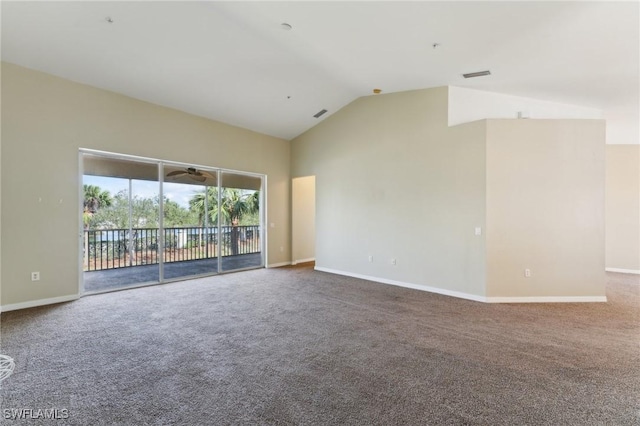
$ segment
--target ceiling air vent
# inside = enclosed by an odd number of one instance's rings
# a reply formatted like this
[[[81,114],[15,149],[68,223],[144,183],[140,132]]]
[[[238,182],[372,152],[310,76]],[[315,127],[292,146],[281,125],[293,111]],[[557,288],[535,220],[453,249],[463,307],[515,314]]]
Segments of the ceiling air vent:
[[[312,117],[317,118],[318,118],[325,114],[328,111],[325,109],[323,109],[317,113]]]
[[[466,78],[471,78],[485,76],[491,75],[491,73],[489,70],[485,70],[487,71],[483,71],[470,73],[463,74],[463,77]]]

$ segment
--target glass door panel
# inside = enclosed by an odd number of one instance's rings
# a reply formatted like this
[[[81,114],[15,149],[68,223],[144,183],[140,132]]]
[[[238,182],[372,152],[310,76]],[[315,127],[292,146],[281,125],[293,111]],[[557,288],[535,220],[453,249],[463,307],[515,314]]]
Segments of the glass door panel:
[[[83,161],[83,283],[85,292],[98,292],[118,289],[140,284],[159,282],[159,269],[157,257],[157,241],[159,209],[158,201],[159,187],[158,180],[158,166],[154,164],[111,157],[83,154]]]
[[[261,210],[262,178],[243,174],[227,172],[221,172],[220,204],[219,225],[219,232],[221,236],[221,255],[220,259],[221,271],[227,271],[260,267],[264,265],[262,245],[262,214]]]
[[[163,186],[163,209],[164,243],[163,276],[165,280],[173,280],[192,276],[217,273],[217,257],[216,236],[211,226],[211,215],[216,208],[217,198],[216,193],[217,177],[216,173],[203,170],[199,170],[176,166],[164,165],[165,180]]]

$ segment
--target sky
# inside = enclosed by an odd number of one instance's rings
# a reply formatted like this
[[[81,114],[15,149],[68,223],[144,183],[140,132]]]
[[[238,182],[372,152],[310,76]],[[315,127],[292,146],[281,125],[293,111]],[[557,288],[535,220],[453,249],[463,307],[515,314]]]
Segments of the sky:
[[[164,195],[169,199],[176,202],[183,207],[189,208],[188,200],[192,198],[194,194],[203,190],[204,186],[164,182],[163,185]],[[101,188],[110,192],[112,196],[116,195],[120,190],[128,190],[129,184],[129,179],[84,175],[82,184],[99,186]],[[132,180],[132,195],[144,198],[151,198],[158,195],[159,187],[158,182],[139,180]]]

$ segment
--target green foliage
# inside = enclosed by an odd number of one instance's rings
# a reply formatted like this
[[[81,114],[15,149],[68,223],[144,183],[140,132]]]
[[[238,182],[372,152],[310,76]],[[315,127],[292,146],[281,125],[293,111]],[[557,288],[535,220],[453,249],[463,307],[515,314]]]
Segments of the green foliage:
[[[86,230],[91,226],[91,222],[94,215],[100,208],[109,207],[112,205],[113,201],[111,195],[108,191],[104,190],[97,186],[93,185],[85,185],[83,187],[83,223]]]
[[[127,190],[122,190],[113,197],[112,202],[108,207],[99,209],[96,213],[87,218],[86,224],[89,229],[125,229],[129,227],[129,196]],[[145,198],[136,195],[131,198],[131,227],[136,228],[159,228],[159,197]],[[164,227],[173,227],[192,226],[197,220],[197,216],[188,209],[171,200],[164,198]]]
[[[241,224],[250,225],[255,225],[259,224],[259,191],[249,192],[233,188],[223,188],[221,195],[221,205],[218,209],[218,187],[208,187],[205,196],[205,191],[199,192],[194,195],[189,202],[191,211],[198,215],[198,224],[202,227],[205,223],[205,197],[208,214],[206,218],[206,225],[211,226],[217,224],[219,214],[223,225]]]
[[[103,190],[99,187],[94,185],[86,185],[86,183],[83,187],[84,192],[83,207],[84,212],[92,214],[96,213],[99,208],[111,206],[113,200],[109,191]]]
[[[176,227],[193,226],[197,224],[198,219],[196,214],[188,209],[181,206],[176,202],[168,199],[165,196],[164,207],[164,221],[163,223],[165,228]]]
[[[114,196],[112,205],[107,208],[101,209],[90,219],[90,229],[110,229],[117,228],[121,229],[129,227],[129,198],[127,190],[121,190]],[[132,221],[131,226],[135,228],[147,227],[151,228],[158,227],[158,211],[157,204],[152,199],[135,196],[131,199],[131,217]]]
[[[248,226],[259,225],[260,223],[260,215],[259,211],[255,211],[241,217],[239,221],[239,225],[242,226]]]
[[[216,226],[219,213],[223,225],[256,225],[260,224],[259,205],[260,193],[256,191],[248,191],[231,188],[223,188],[221,195],[221,207],[218,209],[218,187],[207,187],[206,193],[208,213],[207,218],[207,226]],[[119,191],[113,198],[108,192],[94,185],[85,185],[85,198],[83,219],[86,229],[125,229],[129,227],[129,195],[127,190]],[[205,226],[205,190],[194,194],[190,201],[188,209],[165,197],[164,202],[164,224],[165,228],[191,226]],[[136,228],[159,228],[159,197],[146,198],[135,195],[131,199],[131,227]]]

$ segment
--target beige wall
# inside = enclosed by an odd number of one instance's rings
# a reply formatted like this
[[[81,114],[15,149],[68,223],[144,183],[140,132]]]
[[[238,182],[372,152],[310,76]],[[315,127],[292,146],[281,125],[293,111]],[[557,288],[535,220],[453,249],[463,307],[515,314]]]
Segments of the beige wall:
[[[475,227],[484,225],[484,123],[478,122],[451,128],[447,128],[447,87],[360,98],[292,141],[292,177],[316,175],[316,268],[372,278],[382,281],[459,293],[463,296],[480,296],[484,294],[484,238],[473,235]],[[397,259],[397,265],[391,265],[391,259]]]
[[[606,150],[607,169],[606,178],[606,267],[610,269],[640,273],[640,145],[607,145]]]
[[[604,185],[605,163],[605,124],[603,120],[487,120],[487,297],[601,297],[605,296],[604,281]],[[531,278],[525,278],[524,269],[531,269]]]
[[[86,148],[265,174],[268,181],[268,222],[275,224],[268,229],[268,264],[287,263],[290,259],[290,203],[289,142],[136,100],[110,92],[72,82],[9,64],[2,63],[2,146],[1,167],[2,199],[2,306],[77,294],[79,277],[78,233],[80,228],[79,171],[78,148]],[[41,281],[33,283],[30,279],[30,271],[41,271]]]
[[[315,176],[308,176],[292,179],[292,263],[306,262],[315,260]]]
[[[78,288],[78,264],[79,198],[78,151],[80,147],[267,174],[268,209],[269,265],[291,261],[291,177],[316,176],[316,262],[318,268],[467,297],[589,296],[603,294],[604,242],[603,211],[592,202],[599,197],[604,204],[604,146],[593,139],[603,136],[604,128],[601,121],[549,122],[541,128],[528,128],[546,120],[489,120],[447,127],[447,87],[359,98],[291,143],[11,65],[2,63],[2,134],[0,165],[2,237],[2,306],[75,295]],[[510,200],[523,197],[522,185],[538,181],[550,194],[531,187],[539,196],[532,210]],[[634,253],[624,248],[638,240],[608,238],[607,253]],[[544,224],[526,225],[527,221],[558,221],[547,225],[575,231],[532,234],[532,229],[546,229]],[[552,258],[546,252],[550,240],[557,253],[578,249],[576,253]],[[621,214],[615,222],[635,224],[631,215]],[[28,273],[39,270],[42,281],[32,284]],[[608,157],[615,167],[629,156]],[[571,177],[575,173],[586,178],[577,187]],[[533,276],[524,282],[523,267],[531,268]],[[608,183],[628,178],[610,173]],[[482,228],[482,236],[473,235],[476,227]],[[622,191],[615,199],[626,199]]]
[[[2,261],[1,249],[2,233],[2,201],[2,140],[2,136],[1,138],[2,130],[2,122],[1,118],[2,114],[2,105],[1,86],[0,89],[0,312],[1,314],[2,288],[2,267],[1,269]],[[0,83],[2,80],[2,68],[0,65]]]
[[[604,156],[605,126],[603,120],[485,120],[447,128],[447,88],[438,88],[361,98],[336,113],[314,128],[292,141],[292,176],[316,175],[316,264],[318,269],[481,300],[494,301],[604,301]],[[532,277],[524,278],[524,268],[531,269]],[[474,235],[477,227],[482,235]]]

